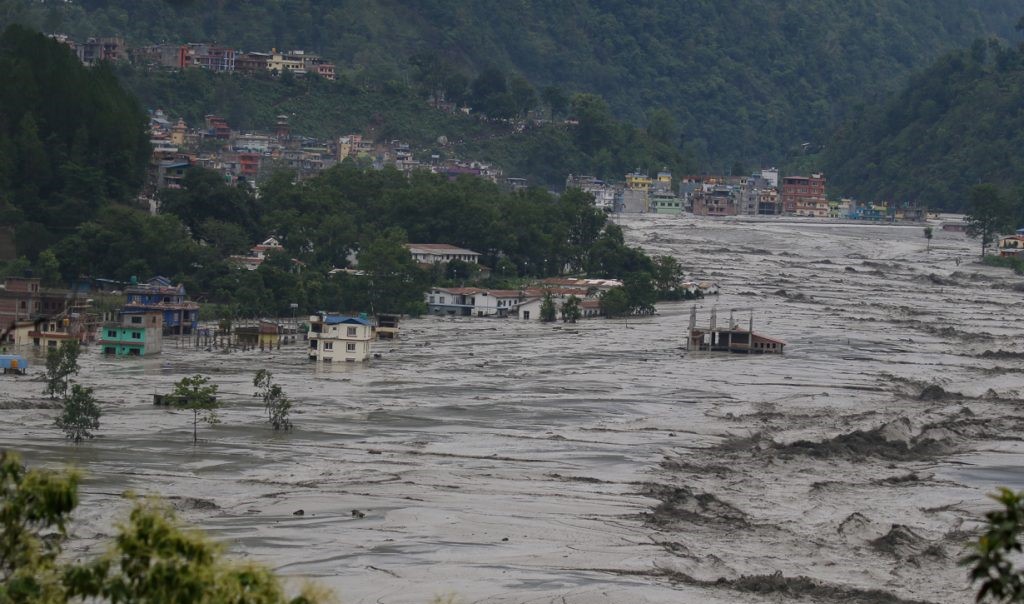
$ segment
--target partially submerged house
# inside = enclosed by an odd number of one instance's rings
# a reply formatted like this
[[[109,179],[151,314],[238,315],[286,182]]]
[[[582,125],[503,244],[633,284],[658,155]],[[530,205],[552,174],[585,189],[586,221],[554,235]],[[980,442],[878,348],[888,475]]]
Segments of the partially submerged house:
[[[785,346],[784,341],[757,333],[753,329],[753,310],[748,308],[738,309],[731,309],[728,324],[724,327],[717,327],[717,309],[713,308],[711,312],[709,327],[705,329],[696,328],[696,306],[691,308],[687,346],[687,351],[718,352],[728,352],[752,354],[782,354]],[[744,329],[733,319],[736,311],[751,311],[748,327]]]
[[[1004,257],[1011,257],[1024,258],[1024,229],[1018,229],[1014,235],[1005,236],[1000,238],[998,245],[998,255]]]
[[[377,339],[396,339],[399,334],[399,325],[400,315],[392,314],[378,314],[376,317],[376,323],[374,330]]]
[[[528,298],[527,294],[520,290],[493,290],[473,287],[453,288],[445,288],[435,287],[427,292],[426,299],[429,314],[438,315],[488,317],[492,316],[503,317],[514,313],[519,304]]]
[[[257,325],[236,327],[234,331],[239,344],[251,347],[258,347],[262,350],[267,349],[279,348],[284,327],[278,323],[265,320],[260,320]]]
[[[158,353],[162,350],[163,322],[164,314],[160,311],[156,311],[136,309],[125,309],[120,313],[119,320],[115,322],[106,323],[101,327],[99,341],[100,348],[103,354],[119,356],[144,356]]]
[[[90,341],[98,323],[90,307],[91,301],[70,290],[43,287],[39,278],[27,276],[23,277],[6,277],[0,288],[0,343],[16,346],[31,345],[38,347],[57,347],[62,341],[75,340],[82,342]]]
[[[123,311],[158,311],[163,313],[163,329],[170,334],[191,334],[198,324],[199,305],[187,299],[186,290],[182,284],[172,285],[168,278],[157,276],[140,285],[133,276],[131,286],[125,288],[126,302]]]
[[[370,348],[373,337],[373,326],[370,320],[364,316],[352,316],[324,313],[322,312],[309,317],[310,328],[308,335],[309,344],[308,355],[310,359],[325,362],[343,361],[348,362],[365,362],[370,356]]]

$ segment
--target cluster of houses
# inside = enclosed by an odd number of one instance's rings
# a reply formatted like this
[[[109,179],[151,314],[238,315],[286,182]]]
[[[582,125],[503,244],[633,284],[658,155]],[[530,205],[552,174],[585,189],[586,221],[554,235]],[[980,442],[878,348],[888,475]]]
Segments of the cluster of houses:
[[[700,216],[769,216],[778,215],[882,221],[921,221],[926,218],[927,210],[910,203],[875,202],[863,203],[851,199],[829,200],[826,196],[826,180],[823,174],[813,173],[809,176],[780,176],[778,168],[769,168],[747,176],[685,176],[677,184],[668,170],[659,171],[653,178],[639,170],[625,175],[623,182],[609,182],[590,176],[568,176],[565,186],[582,189],[594,196],[596,206],[610,213],[649,213],[674,215],[689,213]]]
[[[81,43],[64,34],[55,33],[48,36],[68,46],[85,65],[94,65],[102,61],[118,62],[123,61],[148,68],[186,69],[196,68],[225,73],[243,73],[247,74],[266,73],[280,75],[287,72],[297,76],[314,74],[329,80],[336,79],[336,65],[316,54],[302,50],[287,51],[272,49],[268,52],[246,52],[225,46],[211,43],[170,43],[133,47],[129,47],[121,36],[91,37]]]
[[[182,119],[172,120],[160,109],[150,112],[149,132],[153,152],[147,182],[150,192],[168,188],[180,188],[190,167],[198,166],[222,173],[226,181],[233,184],[244,182],[254,185],[278,169],[292,170],[300,180],[311,178],[337,163],[350,159],[370,168],[379,169],[389,166],[407,174],[419,169],[444,175],[451,180],[463,175],[476,176],[517,188],[526,185],[522,179],[502,179],[502,171],[491,163],[455,158],[442,158],[437,153],[422,159],[415,158],[409,144],[400,140],[376,141],[358,134],[351,134],[328,140],[292,135],[288,115],[277,115],[274,132],[240,132],[232,129],[224,117],[208,114],[200,127],[191,127]],[[216,145],[203,144],[212,139]]]

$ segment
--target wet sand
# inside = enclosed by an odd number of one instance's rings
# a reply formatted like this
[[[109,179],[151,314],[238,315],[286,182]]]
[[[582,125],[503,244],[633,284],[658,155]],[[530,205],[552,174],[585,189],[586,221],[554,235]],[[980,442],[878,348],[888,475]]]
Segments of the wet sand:
[[[317,366],[306,361],[302,344],[272,352],[223,353],[181,349],[168,339],[163,355],[147,359],[104,360],[93,348],[83,356],[80,382],[96,387],[106,405],[99,438],[76,448],[51,427],[56,410],[43,408],[8,409],[2,415],[3,445],[20,450],[33,465],[79,464],[88,475],[75,528],[77,554],[88,555],[111,534],[111,523],[127,506],[124,490],[169,497],[185,518],[224,540],[233,554],[260,560],[290,576],[314,578],[334,588],[344,602],[426,602],[436,595],[455,593],[466,603],[731,602],[970,602],[972,595],[957,562],[994,485],[1024,486],[1021,443],[1024,340],[1021,277],[973,263],[977,242],[937,230],[928,254],[920,226],[831,225],[794,221],[753,222],[648,216],[622,220],[629,241],[655,254],[674,254],[694,278],[718,281],[724,294],[698,302],[702,324],[710,308],[756,307],[755,329],[788,342],[785,356],[688,354],[683,350],[690,303],[659,304],[656,317],[553,325],[507,320],[426,318],[404,322],[399,342],[376,344],[384,358],[362,365]],[[191,444],[191,415],[151,406],[151,393],[167,391],[176,379],[201,370],[219,383],[225,405],[220,426],[200,426],[200,445]],[[295,432],[276,435],[263,421],[261,404],[250,395],[252,374],[265,366],[295,401]],[[2,377],[0,405],[19,407],[42,391],[38,361],[29,378]]]

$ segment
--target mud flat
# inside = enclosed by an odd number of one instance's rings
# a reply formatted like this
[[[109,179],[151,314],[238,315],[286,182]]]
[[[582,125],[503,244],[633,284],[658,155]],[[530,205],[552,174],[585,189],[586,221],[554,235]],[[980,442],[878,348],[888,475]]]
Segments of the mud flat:
[[[263,561],[289,575],[313,577],[335,588],[343,602],[423,602],[453,592],[465,602],[497,603],[730,602],[970,602],[964,571],[955,565],[995,484],[1024,487],[1021,355],[1024,351],[1020,276],[971,263],[976,246],[958,234],[937,232],[929,254],[920,227],[639,217],[622,221],[629,240],[655,254],[674,254],[697,278],[717,281],[725,294],[699,303],[702,311],[754,305],[758,330],[787,341],[786,356],[690,355],[682,351],[690,304],[663,304],[655,317],[623,321],[589,320],[570,328],[506,320],[424,318],[403,323],[402,340],[378,348],[384,357],[363,366],[318,367],[305,361],[301,345],[269,353],[211,353],[165,345],[164,353],[151,359],[111,360],[87,352],[80,381],[98,388],[107,403],[100,439],[76,448],[60,439],[34,376],[0,380],[3,445],[22,450],[30,463],[54,466],[75,462],[88,473],[75,530],[82,556],[94,552],[125,503],[123,491],[163,494],[190,520],[224,540],[235,554]],[[165,391],[181,376],[201,371],[213,376],[227,404],[221,425],[201,428],[201,443],[193,448],[188,416],[151,405],[150,394]],[[261,420],[262,407],[250,396],[252,373],[268,367],[296,403],[295,432],[275,435]]]

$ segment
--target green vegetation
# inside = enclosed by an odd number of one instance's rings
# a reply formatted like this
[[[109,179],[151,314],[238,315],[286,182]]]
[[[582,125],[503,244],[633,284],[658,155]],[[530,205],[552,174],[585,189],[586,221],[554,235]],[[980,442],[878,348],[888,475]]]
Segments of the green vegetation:
[[[137,502],[105,555],[84,564],[62,561],[61,556],[72,514],[77,507],[79,474],[73,471],[59,472],[25,468],[16,454],[4,451],[0,456],[0,602],[48,604],[97,599],[113,602],[195,602],[205,604],[245,603],[254,604],[311,604],[329,599],[329,594],[309,585],[296,597],[288,598],[279,579],[267,568],[251,563],[235,563],[225,558],[221,547],[210,542],[200,532],[184,529],[169,506],[153,501]]]
[[[208,377],[197,374],[190,377],[186,376],[177,382],[170,398],[177,408],[193,412],[193,443],[197,444],[197,425],[200,421],[210,424],[215,424],[219,422],[216,411],[220,406],[216,396],[218,388],[217,384],[211,384]]]
[[[253,378],[253,386],[258,390],[253,394],[263,400],[268,417],[268,421],[275,431],[280,430],[290,430],[293,426],[289,416],[293,404],[284,393],[280,385],[272,383],[273,374],[265,369],[260,369]]]
[[[945,55],[927,69],[913,76],[900,92],[877,102],[866,102],[834,136],[820,163],[829,176],[830,192],[864,199],[915,200],[933,209],[963,210],[976,183],[989,183],[1012,192],[1024,179],[1024,159],[1018,151],[1024,146],[1024,114],[1019,110],[1024,102],[1024,48],[1013,48],[994,41],[976,41],[970,48]],[[1010,194],[1016,201],[1014,215],[1016,224],[1024,224],[1024,201],[1019,190]]]
[[[999,234],[1012,228],[1014,217],[1014,210],[1008,198],[1001,193],[995,186],[988,184],[974,186],[970,191],[966,218],[967,228],[966,232],[968,236],[979,238],[981,242],[981,256],[984,258],[988,246],[996,242]]]
[[[570,295],[568,299],[562,304],[561,313],[563,322],[570,323],[576,323],[581,318],[582,314],[579,297],[578,299],[575,295]]]
[[[540,319],[544,322],[554,322],[556,318],[556,308],[552,297],[549,292],[545,292],[540,309]]]
[[[985,514],[987,528],[974,546],[974,552],[961,560],[962,565],[970,567],[971,584],[981,582],[976,598],[976,602],[1024,602],[1024,572],[1014,566],[1022,549],[1020,535],[1024,525],[1024,492],[1017,493],[1002,487],[998,494],[990,496],[1004,507]]]
[[[986,265],[1001,268],[1007,268],[1012,269],[1017,275],[1024,275],[1024,258],[1009,256],[1006,257],[993,255],[986,255],[981,261]]]
[[[217,41],[244,49],[299,48],[315,51],[335,61],[351,82],[391,86],[415,85],[416,90],[461,101],[465,95],[482,107],[504,114],[528,106],[530,95],[517,96],[516,74],[543,92],[555,85],[569,91],[601,93],[618,116],[650,130],[703,161],[700,168],[722,173],[738,159],[748,163],[780,156],[808,141],[819,141],[866,94],[900,86],[904,76],[946,50],[993,33],[1009,36],[1021,9],[1017,0],[869,0],[861,3],[836,0],[796,0],[781,4],[764,0],[686,3],[657,0],[644,3],[531,0],[511,3],[494,0],[464,3],[430,0],[413,3],[318,0],[252,0],[245,2],[167,2],[163,0],[83,0],[72,2],[8,0],[7,17],[50,31],[64,31],[78,38],[122,32],[132,45],[172,41]],[[505,89],[471,85],[493,65],[510,75]],[[675,127],[662,128],[658,108],[665,108]]]
[[[68,439],[78,443],[87,438],[94,438],[92,431],[98,429],[101,412],[99,405],[93,394],[93,389],[74,384],[71,388],[71,394],[65,397],[63,410],[61,414],[55,421],[55,425],[63,431]]]
[[[12,26],[0,34],[0,70],[4,75],[4,84],[0,89],[0,224],[14,225],[18,251],[34,262],[41,252],[111,202],[125,202],[133,198],[142,184],[150,151],[144,114],[133,97],[123,91],[109,67],[86,69],[64,46],[20,27]],[[45,275],[51,278],[54,272],[50,257]]]
[[[47,349],[45,366],[46,370],[46,386],[44,393],[48,395],[53,399],[60,398],[66,398],[72,376],[77,374],[80,368],[77,362],[80,352],[80,343],[76,340],[63,341],[60,346]]]
[[[930,253],[930,245],[932,238],[933,240],[934,234],[933,227],[929,226],[925,226],[923,230],[923,234],[926,240],[927,244],[927,253]]]

